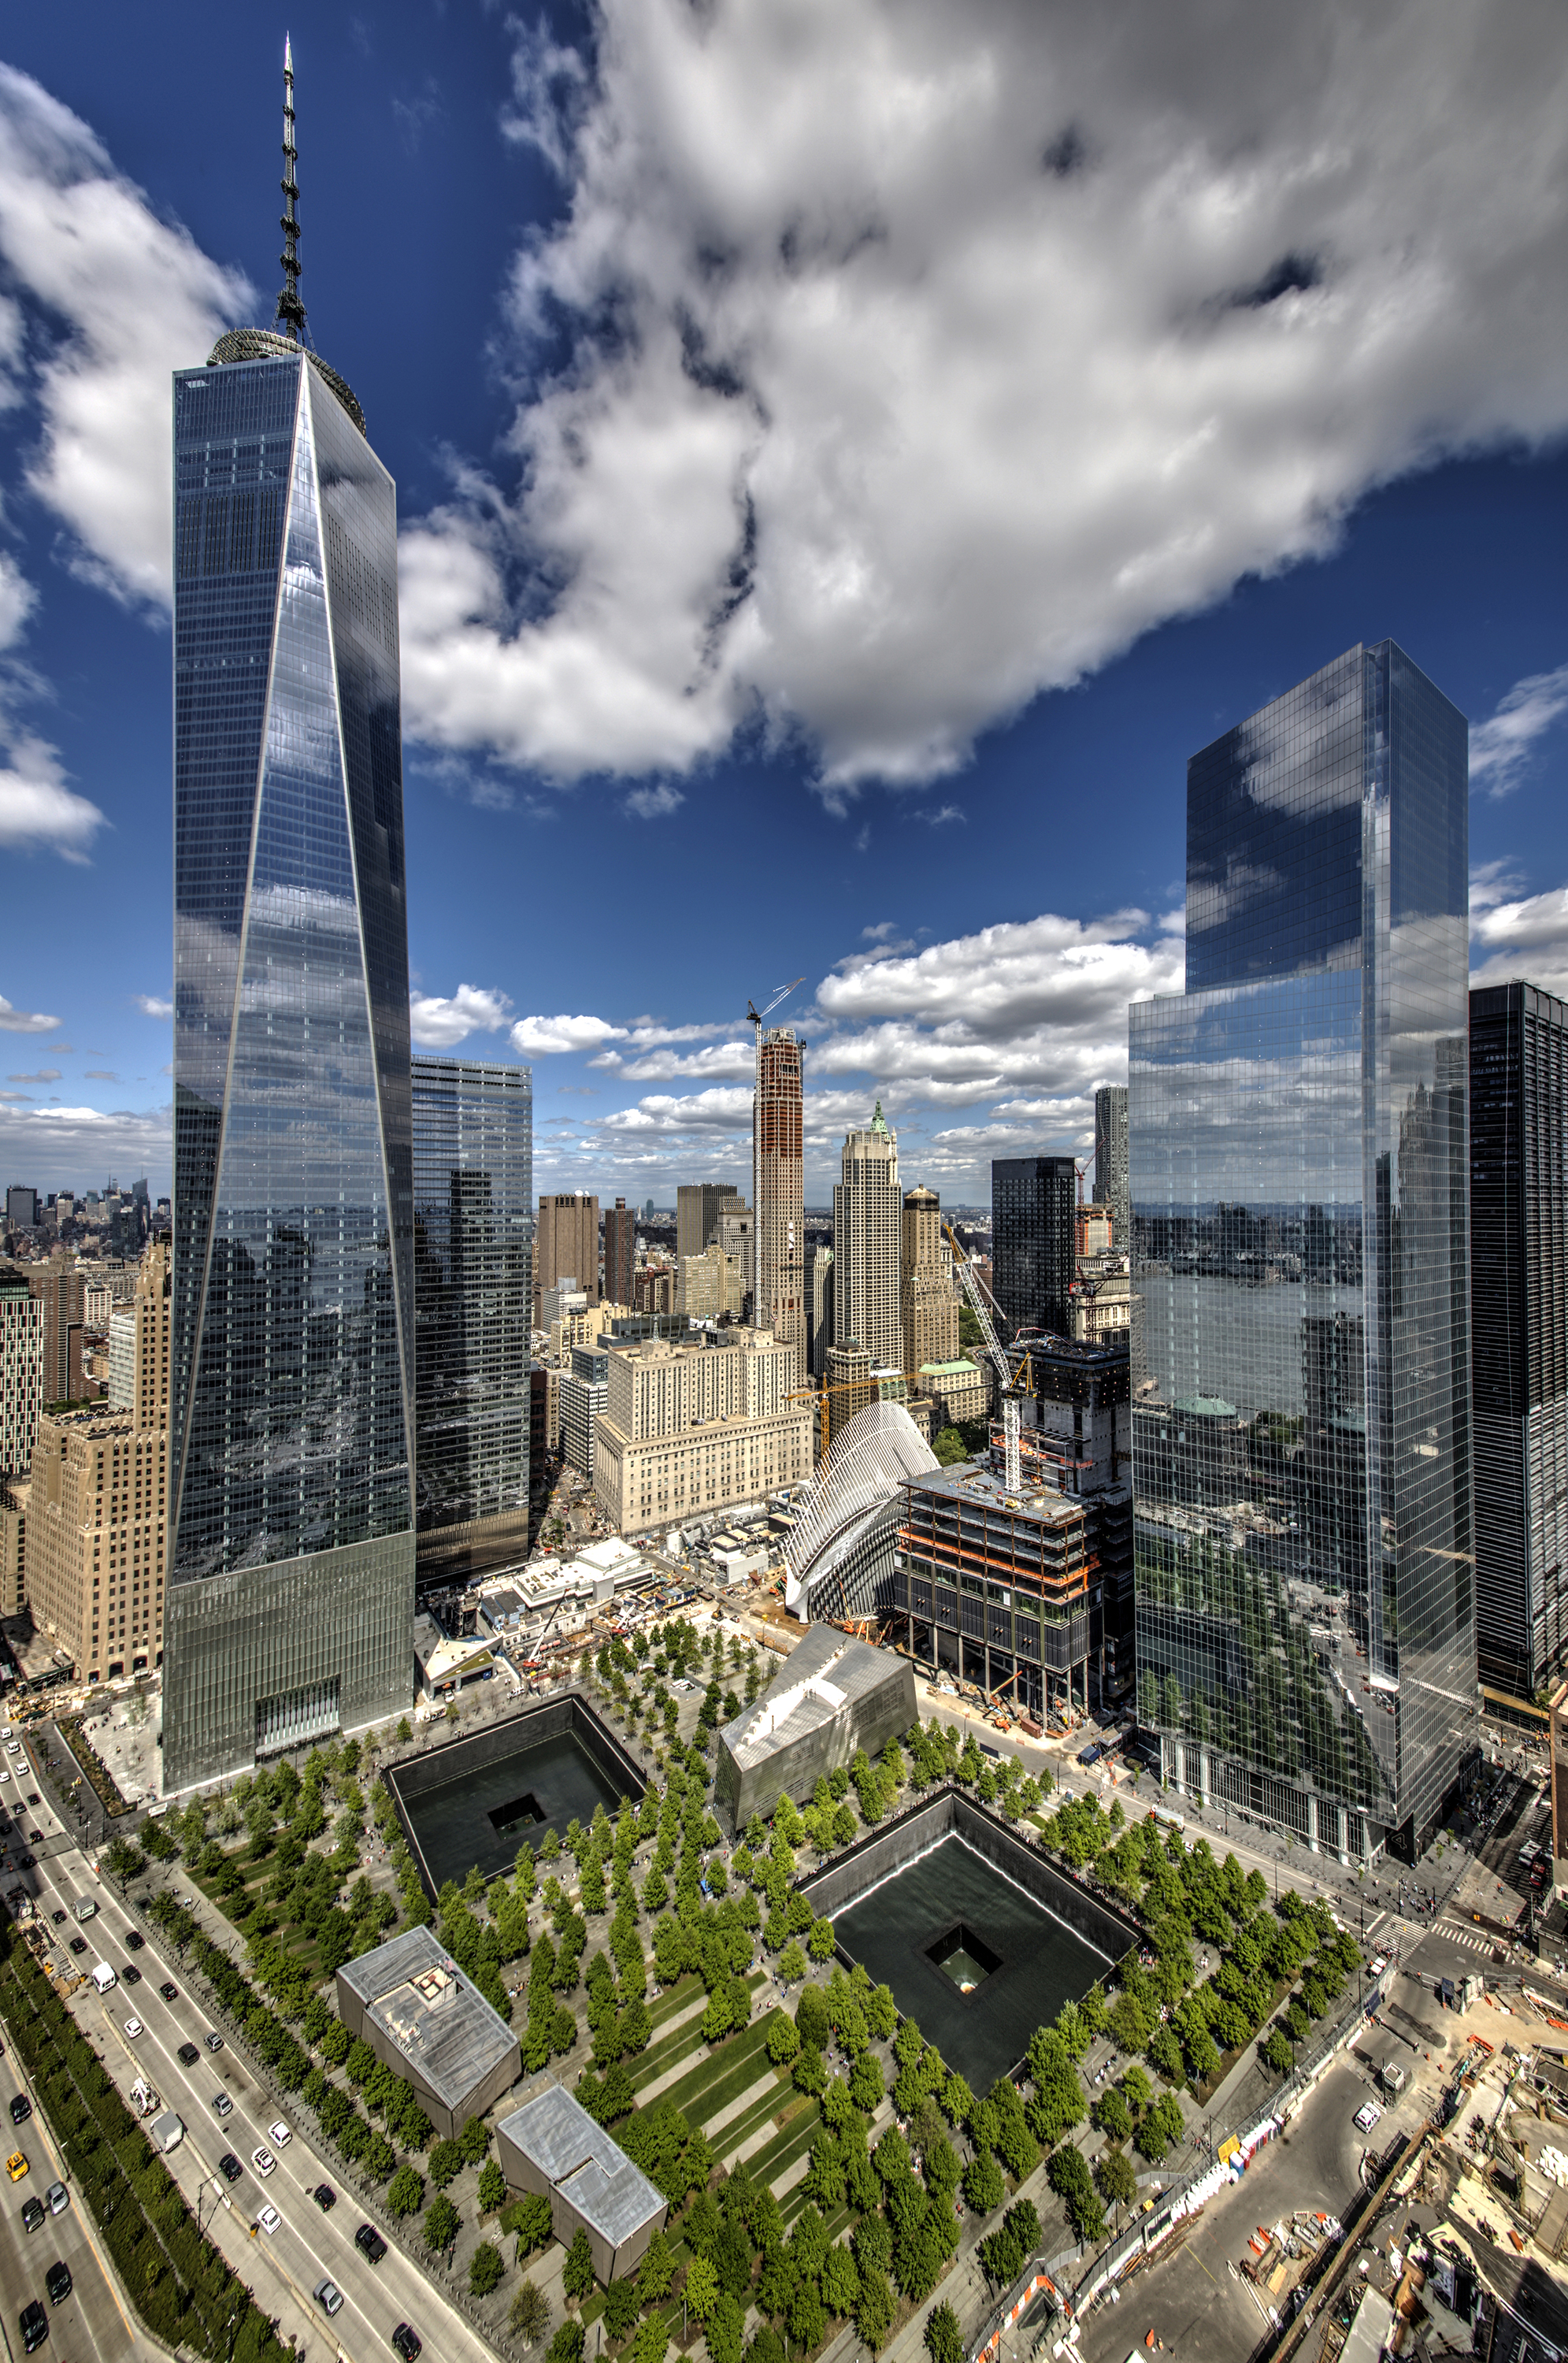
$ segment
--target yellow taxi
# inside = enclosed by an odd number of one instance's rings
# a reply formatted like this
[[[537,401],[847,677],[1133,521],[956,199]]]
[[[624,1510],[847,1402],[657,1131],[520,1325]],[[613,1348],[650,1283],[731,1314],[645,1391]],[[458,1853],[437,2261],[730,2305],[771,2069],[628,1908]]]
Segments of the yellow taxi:
[[[28,2161],[25,2154],[17,2149],[6,2159],[7,2173],[14,2183],[18,2180],[29,2172]]]

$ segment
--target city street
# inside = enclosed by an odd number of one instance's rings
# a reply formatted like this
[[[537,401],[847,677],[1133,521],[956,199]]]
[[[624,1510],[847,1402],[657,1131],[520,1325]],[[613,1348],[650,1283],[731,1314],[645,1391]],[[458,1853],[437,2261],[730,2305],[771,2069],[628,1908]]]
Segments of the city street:
[[[11,2356],[21,2352],[16,2326],[21,2310],[34,2299],[44,2302],[50,2324],[50,2345],[57,2353],[91,2356],[105,2363],[124,2354],[135,2336],[133,2319],[117,2288],[91,2219],[78,2204],[75,2191],[66,2210],[28,2234],[22,2222],[22,2207],[30,2196],[40,2199],[52,2180],[69,2181],[62,2161],[14,2048],[9,2044],[0,2066],[0,2091],[6,2154],[18,2147],[28,2159],[29,2172],[18,2184],[6,2183],[0,2231],[0,2320]],[[59,2308],[48,2303],[44,2277],[58,2258],[67,2265],[72,2276],[72,2292]],[[34,2113],[18,2127],[12,2127],[8,2104],[19,2091],[35,2100]]]
[[[185,2138],[165,2162],[204,2228],[302,2357],[346,2357],[353,2363],[388,2353],[392,2327],[408,2320],[435,2352],[469,2363],[492,2363],[491,2349],[395,2246],[373,2267],[352,2244],[364,2214],[336,2161],[323,2161],[298,2129],[281,2151],[268,2136],[271,2122],[295,2123],[292,2110],[279,2108],[229,2047],[187,2069],[175,2056],[182,2042],[200,2043],[211,2022],[186,1991],[184,1970],[160,1958],[155,1936],[137,1953],[125,1941],[135,1922],[118,1898],[63,1836],[46,1805],[29,1813],[29,1825],[46,1832],[36,1871],[23,1874],[47,1927],[56,1907],[72,1915],[60,1931],[50,1927],[57,1966],[84,1970],[105,1958],[122,1975],[128,1962],[143,1971],[136,1986],[121,1983],[102,1999],[84,1982],[70,2004],[127,2098],[138,2075],[149,2077],[166,2108],[175,2109],[186,2125]],[[100,1911],[83,1929],[89,1951],[73,1960],[66,1949],[78,1899],[91,1895]],[[330,2324],[311,2293],[324,2275],[336,2281],[347,2302]],[[30,2236],[37,2257],[18,2305],[41,2290],[47,2229]],[[245,2171],[232,2191],[216,2168],[226,2149],[240,2158]],[[324,2180],[340,2192],[336,2208],[324,2215],[309,2195]],[[270,2202],[283,2220],[272,2235],[252,2230],[259,2211]],[[250,2160],[261,2145],[275,2151],[277,2169],[263,2182]],[[220,2123],[211,2103],[220,2090],[231,2096],[234,2112]],[[180,1991],[171,2004],[157,1991],[166,1978]],[[133,2015],[145,2031],[133,2040],[123,2030]],[[105,2355],[125,2350],[121,2333],[103,2348]],[[15,2199],[15,2237],[25,2240],[18,2217],[22,2193]],[[35,2160],[28,2190],[47,2181]]]

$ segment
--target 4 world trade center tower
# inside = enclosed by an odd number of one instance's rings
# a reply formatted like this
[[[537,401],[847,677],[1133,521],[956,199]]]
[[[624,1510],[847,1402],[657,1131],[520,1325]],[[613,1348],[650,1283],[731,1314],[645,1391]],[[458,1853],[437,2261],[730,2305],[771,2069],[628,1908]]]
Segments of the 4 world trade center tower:
[[[1186,993],[1136,1004],[1130,1014],[1130,1182],[1132,1229],[1135,1575],[1140,1720],[1159,1734],[1166,1781],[1350,1858],[1420,1849],[1474,1753],[1478,1736],[1470,1433],[1467,1074],[1467,724],[1395,643],[1353,648],[1193,758],[1188,769]]]

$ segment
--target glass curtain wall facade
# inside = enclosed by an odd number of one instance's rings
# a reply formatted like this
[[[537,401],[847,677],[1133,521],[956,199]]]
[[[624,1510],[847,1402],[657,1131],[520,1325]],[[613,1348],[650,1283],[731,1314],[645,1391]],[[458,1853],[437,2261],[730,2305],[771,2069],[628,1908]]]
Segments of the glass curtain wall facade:
[[[402,803],[394,485],[368,443],[348,390],[282,338],[235,331],[207,365],[175,375],[175,1155],[171,1415],[172,1503],[163,1725],[165,1792],[237,1770],[276,1749],[402,1710],[411,1699],[414,1550],[412,1487],[413,1311],[408,984]]]
[[[1139,1717],[1159,1733],[1166,1780],[1352,1858],[1420,1843],[1472,1759],[1477,1736],[1471,1484],[1467,1248],[1467,728],[1463,718],[1395,645],[1352,650],[1193,758],[1188,768],[1187,991],[1130,1010],[1130,1153],[1133,1270],[1147,1367],[1134,1371],[1135,1576]]]
[[[1076,1275],[1077,1168],[1071,1156],[1042,1155],[992,1161],[992,1289],[1009,1337],[1032,1326],[1060,1336],[1071,1336],[1070,1289]]]
[[[1568,1656],[1568,1005],[1535,986],[1518,982],[1474,990],[1470,999],[1472,1299],[1479,1669],[1484,1682],[1526,1703],[1550,1685]]]
[[[412,1062],[416,1444],[416,1587],[419,1596],[525,1559],[528,1548],[533,1218],[531,1069],[418,1057]]]

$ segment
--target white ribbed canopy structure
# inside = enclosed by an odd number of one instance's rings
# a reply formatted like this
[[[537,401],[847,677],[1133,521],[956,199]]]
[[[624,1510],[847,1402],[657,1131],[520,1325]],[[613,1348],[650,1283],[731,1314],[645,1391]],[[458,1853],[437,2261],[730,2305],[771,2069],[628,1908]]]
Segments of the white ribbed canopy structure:
[[[792,1533],[786,1552],[786,1608],[805,1622],[814,1614],[839,1616],[873,1613],[877,1573],[891,1570],[892,1535],[900,1486],[903,1479],[930,1472],[940,1465],[903,1405],[880,1399],[854,1414],[833,1443],[825,1467],[818,1476],[811,1502]]]

